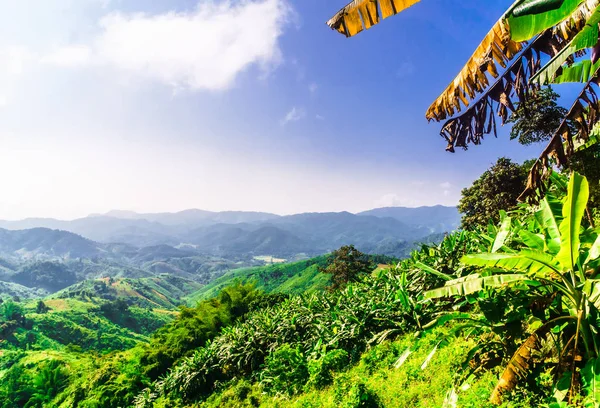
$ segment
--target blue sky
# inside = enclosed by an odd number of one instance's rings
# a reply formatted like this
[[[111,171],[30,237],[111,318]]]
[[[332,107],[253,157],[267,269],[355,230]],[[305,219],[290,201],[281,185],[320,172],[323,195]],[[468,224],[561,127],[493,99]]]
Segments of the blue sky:
[[[437,123],[428,123],[423,116],[428,106],[454,77],[487,31],[511,1],[427,0],[350,40],[331,30],[324,24],[346,1],[299,0],[191,1],[150,2],[138,0],[0,0],[0,136],[2,142],[0,218],[48,217],[73,218],[115,209],[155,212],[200,208],[210,210],[259,210],[284,214],[312,211],[360,211],[379,206],[456,205],[461,192],[502,154],[519,161],[536,156],[543,146],[525,148],[508,140],[505,128],[497,140],[490,136],[482,146],[448,154]]]

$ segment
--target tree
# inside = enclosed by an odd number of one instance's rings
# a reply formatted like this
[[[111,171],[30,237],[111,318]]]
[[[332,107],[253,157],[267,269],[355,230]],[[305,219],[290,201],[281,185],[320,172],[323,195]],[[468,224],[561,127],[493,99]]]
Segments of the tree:
[[[472,229],[476,226],[485,226],[489,223],[497,224],[500,219],[499,210],[509,210],[517,204],[519,196],[525,187],[527,179],[527,164],[521,165],[514,163],[510,159],[502,157],[491,168],[486,171],[475,181],[471,187],[462,190],[462,196],[458,208],[463,215],[462,224],[463,229]]]
[[[518,104],[516,110],[512,113],[507,122],[513,124],[510,134],[511,140],[517,139],[521,145],[529,145],[550,140],[560,125],[568,110],[556,103],[559,96],[552,88],[548,86],[533,94],[528,98]]]
[[[600,144],[593,144],[592,146],[574,153],[570,160],[570,168],[586,177],[589,183],[590,197],[588,204],[588,209],[593,217],[595,225],[600,225]]]
[[[47,313],[50,309],[42,300],[39,300],[36,307],[36,313],[41,314]]]
[[[447,142],[446,150],[452,152],[458,147],[465,148],[482,143],[484,134],[496,133],[498,116],[504,125],[517,106],[536,94],[542,85],[572,82],[585,84],[563,119],[553,133],[549,143],[531,169],[526,189],[521,197],[538,200],[553,165],[567,166],[576,142],[588,142],[600,118],[600,104],[596,103],[600,68],[597,51],[587,53],[590,57],[581,58],[585,50],[598,47],[598,24],[600,20],[600,6],[595,2],[576,0],[572,1],[552,0],[516,0],[496,22],[456,77],[426,111],[426,119],[444,123],[441,133]],[[351,37],[416,4],[420,0],[354,0],[344,7],[327,22],[330,27],[346,36]]]
[[[354,245],[343,246],[337,250],[332,252],[330,260],[328,264],[325,268],[319,268],[320,272],[332,275],[332,283],[329,290],[337,290],[342,288],[348,283],[357,281],[361,275],[365,274],[373,270],[374,266],[369,260],[367,256],[355,248]]]
[[[511,131],[511,139],[517,139],[521,145],[529,145],[541,142],[547,142],[552,138],[555,129],[559,127],[562,120],[566,115],[567,110],[556,103],[559,95],[548,87],[532,95],[526,100],[520,103],[507,122],[513,124]],[[587,178],[590,186],[590,199],[588,204],[591,212],[596,214],[596,218],[600,217],[600,144],[588,144],[583,149],[576,149],[569,160],[568,166],[570,170],[575,171]],[[568,121],[569,127],[574,133],[577,125]]]

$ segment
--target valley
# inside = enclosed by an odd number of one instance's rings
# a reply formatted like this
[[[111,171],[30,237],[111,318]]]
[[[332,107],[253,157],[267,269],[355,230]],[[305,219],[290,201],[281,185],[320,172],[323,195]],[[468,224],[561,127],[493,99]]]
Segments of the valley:
[[[116,211],[70,221],[47,219],[28,219],[20,221],[0,221],[0,296],[31,298],[54,293],[82,281],[109,278],[137,279],[168,275],[186,279],[205,286],[230,270],[307,259],[330,252],[343,245],[352,244],[365,253],[385,255],[400,258],[405,257],[420,243],[435,242],[457,227],[460,217],[456,208],[438,206],[434,207],[377,209],[366,213],[311,213],[286,216],[249,212],[228,212],[216,213],[198,210],[190,210],[177,213],[150,214]]]

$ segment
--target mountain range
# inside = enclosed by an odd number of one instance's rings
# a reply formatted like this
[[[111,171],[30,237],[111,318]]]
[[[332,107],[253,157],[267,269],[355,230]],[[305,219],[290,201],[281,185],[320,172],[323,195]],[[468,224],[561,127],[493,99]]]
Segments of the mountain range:
[[[285,216],[256,212],[213,212],[193,209],[174,213],[141,214],[128,211],[113,211],[68,221],[45,218],[32,218],[16,221],[0,221],[0,228],[8,230],[20,230],[36,228],[46,228],[71,232],[100,243],[120,243],[140,247],[167,244],[173,246],[188,245],[213,253],[233,253],[264,252],[287,256],[291,254],[304,252],[315,254],[329,251],[343,244],[352,243],[370,250],[379,243],[392,240],[409,241],[456,229],[461,218],[455,207],[436,206],[432,207],[406,208],[398,207],[376,209],[356,214],[346,212],[334,213],[307,213]]]
[[[353,244],[363,252],[398,257],[406,256],[418,243],[438,240],[442,233],[456,229],[460,219],[456,208],[438,206],[415,208],[382,208],[354,214],[348,212],[332,213],[307,213],[284,216],[254,212],[211,212],[199,210],[189,210],[176,213],[140,214],[132,212],[116,211],[69,221],[50,219],[29,219],[18,221],[0,221],[0,288],[0,292],[13,293],[27,297],[26,288],[31,289],[31,294],[52,293],[84,280],[110,277],[121,278],[147,278],[166,274],[206,284],[232,269],[263,265],[266,259],[279,261],[305,259],[327,253],[344,245]]]

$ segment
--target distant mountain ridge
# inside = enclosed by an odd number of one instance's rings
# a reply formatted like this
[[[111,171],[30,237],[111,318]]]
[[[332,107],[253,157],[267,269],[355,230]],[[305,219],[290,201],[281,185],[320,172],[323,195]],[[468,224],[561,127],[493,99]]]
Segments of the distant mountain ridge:
[[[374,209],[358,213],[357,215],[364,216],[389,217],[408,224],[419,227],[430,228],[432,233],[437,233],[448,232],[457,229],[460,224],[461,216],[456,207],[449,207],[438,205],[436,206],[426,206],[413,208],[399,207],[387,207]]]
[[[123,243],[140,247],[166,244],[174,246],[184,243],[205,245],[204,239],[211,234],[223,236],[228,234],[233,239],[250,241],[260,239],[257,235],[263,235],[267,226],[273,234],[273,239],[283,239],[299,250],[303,246],[311,247],[317,240],[318,252],[323,250],[319,241],[328,241],[327,249],[346,239],[356,239],[359,244],[366,234],[377,235],[384,239],[412,240],[434,233],[446,232],[457,228],[461,217],[455,207],[435,206],[411,208],[395,207],[374,209],[356,214],[346,212],[330,213],[305,213],[283,216],[269,213],[236,211],[215,212],[193,209],[172,213],[142,214],[130,211],[112,211],[69,221],[46,218],[32,218],[16,221],[0,221],[0,228],[11,230],[46,228],[71,232],[101,243]],[[212,242],[208,247],[217,247],[219,243]]]
[[[19,293],[28,297],[27,288],[51,293],[86,279],[113,278],[147,278],[165,274],[206,284],[232,269],[262,265],[271,257],[290,261],[306,259],[330,252],[344,245],[352,244],[365,253],[404,257],[420,242],[436,242],[442,233],[457,228],[460,217],[456,208],[439,207],[413,208],[382,208],[354,214],[348,212],[328,213],[307,213],[285,216],[254,212],[230,212],[216,213],[199,210],[189,210],[178,213],[140,214],[130,212],[114,211],[104,215],[95,215],[71,221],[47,219],[31,219],[9,222],[0,220],[0,277],[5,293]]]

